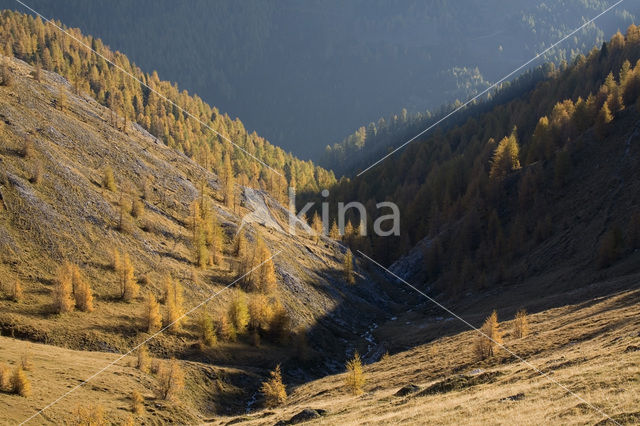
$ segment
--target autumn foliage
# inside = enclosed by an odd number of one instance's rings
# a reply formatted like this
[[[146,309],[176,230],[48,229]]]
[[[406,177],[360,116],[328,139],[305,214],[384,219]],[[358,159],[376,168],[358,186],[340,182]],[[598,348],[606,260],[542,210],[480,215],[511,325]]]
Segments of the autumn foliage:
[[[157,373],[158,386],[159,386],[158,392],[160,397],[166,400],[176,398],[184,387],[184,373],[179,363],[176,359],[172,359],[169,361],[161,364]]]
[[[265,399],[265,406],[269,408],[276,407],[286,402],[287,398],[286,388],[282,380],[280,365],[277,365],[274,371],[270,372],[270,378],[266,381],[262,383],[261,391]]]
[[[204,312],[200,320],[200,330],[201,342],[206,346],[210,347],[214,346],[217,342],[217,337],[212,317],[208,313]]]
[[[517,312],[514,321],[514,338],[522,338],[526,337],[529,333],[529,327],[528,318],[526,310],[522,309]]]
[[[351,250],[348,248],[344,260],[344,276],[347,283],[351,285],[355,284],[355,279],[353,271],[353,256]]]
[[[276,289],[276,279],[275,268],[271,253],[264,241],[262,237],[258,235],[252,251],[247,250],[242,256],[240,260],[240,268],[239,272],[244,275],[243,284],[246,289],[253,292],[260,292],[264,294],[270,294]]]
[[[147,346],[143,344],[138,348],[137,353],[137,360],[136,367],[144,373],[149,373],[151,366],[151,358],[148,351]]]
[[[162,317],[160,311],[160,306],[152,292],[148,292],[147,297],[145,302],[144,313],[144,322],[145,328],[148,333],[154,333],[161,329],[162,325]]]
[[[54,308],[57,313],[63,313],[70,312],[73,308],[74,302],[72,296],[73,287],[72,282],[72,274],[68,264],[66,264],[58,268],[58,271],[56,281],[54,285],[53,294]]]
[[[164,303],[167,307],[166,326],[168,326],[170,331],[174,332],[178,332],[181,328],[183,320],[183,289],[179,282],[176,281],[169,276],[165,277],[165,290]]]
[[[356,351],[352,359],[346,363],[346,367],[345,386],[352,394],[357,395],[361,394],[366,380],[363,365],[359,353]]]
[[[72,286],[75,303],[76,308],[81,311],[92,312],[94,308],[93,303],[93,293],[88,281],[81,272],[77,265],[71,265],[70,267],[72,278]]]
[[[491,163],[490,176],[496,178],[501,178],[505,176],[510,172],[521,168],[519,156],[520,155],[519,146],[516,137],[515,128],[511,135],[502,139],[499,143],[493,155]]]
[[[13,374],[11,378],[11,382],[12,392],[21,396],[26,397],[31,396],[31,384],[26,375],[26,374],[21,365],[15,367]]]
[[[144,399],[141,393],[137,390],[133,390],[130,397],[131,401],[131,410],[134,414],[138,415],[142,415],[144,411],[144,404],[143,406]]]
[[[10,283],[8,294],[9,292],[9,297],[12,301],[16,302],[20,302],[23,300],[24,296],[22,285],[22,283],[17,279],[16,279]]]
[[[497,352],[503,341],[502,338],[502,333],[499,327],[497,312],[494,310],[490,316],[485,321],[483,325],[480,329],[480,332],[475,341],[474,348],[476,355],[479,359],[485,359],[494,356]]]
[[[125,301],[130,302],[138,296],[139,290],[139,286],[135,279],[134,272],[134,268],[131,260],[129,254],[125,252],[125,253],[114,258],[114,265],[117,269],[116,270],[120,291],[120,298]]]

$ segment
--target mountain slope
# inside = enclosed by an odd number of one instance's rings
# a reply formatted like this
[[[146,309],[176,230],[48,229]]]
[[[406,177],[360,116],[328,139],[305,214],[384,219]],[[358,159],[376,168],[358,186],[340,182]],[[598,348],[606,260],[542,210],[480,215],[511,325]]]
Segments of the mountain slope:
[[[179,90],[177,84],[160,80],[156,72],[145,73],[120,52],[112,52],[100,39],[84,36],[79,30],[66,28],[60,23],[43,23],[41,19],[4,9],[0,17],[0,31],[4,37],[2,53],[55,72],[72,82],[74,92],[87,94],[112,110],[111,125],[127,130],[131,123],[137,123],[168,146],[186,154],[205,168],[238,180],[241,184],[269,191],[277,200],[284,201],[287,196],[287,184],[305,190],[317,190],[335,182],[334,173],[315,166],[311,161],[303,161],[273,145],[254,132],[249,132],[238,118],[233,118],[204,102],[201,98]]]
[[[111,125],[111,112],[87,96],[74,94],[70,83],[56,74],[42,70],[37,82],[34,68],[17,59],[2,58],[10,82],[0,87],[0,207],[0,279],[3,297],[0,301],[0,329],[3,335],[72,349],[124,353],[148,336],[143,317],[149,291],[162,301],[165,284],[171,280],[180,284],[184,292],[183,313],[217,293],[221,293],[185,319],[180,330],[164,332],[148,343],[153,357],[171,357],[235,367],[229,381],[222,378],[216,391],[201,390],[189,395],[200,402],[191,408],[178,404],[179,419],[199,419],[219,413],[241,412],[257,391],[257,381],[279,362],[287,367],[287,379],[300,382],[337,369],[347,350],[365,339],[359,337],[373,320],[385,315],[381,309],[387,302],[384,290],[358,269],[358,286],[345,284],[342,269],[345,248],[326,238],[316,241],[301,228],[295,236],[288,231],[289,212],[266,192],[238,186],[234,190],[240,202],[231,207],[224,205],[219,178],[187,157],[164,145],[136,124],[126,132]],[[246,297],[249,303],[263,296],[243,283],[234,284],[246,260],[235,253],[233,242],[241,224],[251,250],[260,235],[273,258],[276,281],[275,291],[263,297],[279,316],[278,330],[275,324],[252,335],[241,334],[236,341],[221,340],[211,348],[201,346],[200,317],[206,311],[220,324],[236,297]],[[76,264],[93,290],[94,312],[55,313],[53,296],[64,262]],[[191,224],[194,201],[210,207],[222,227],[220,261],[198,268]],[[120,299],[119,275],[112,270],[114,247],[130,256],[140,293],[130,303]],[[187,378],[187,389],[212,369],[187,363],[195,378]],[[117,189],[111,192],[104,180],[107,165],[114,173]],[[21,282],[24,295],[16,302],[11,300],[11,289],[15,281]],[[31,378],[35,389],[41,377],[37,364]],[[170,319],[169,304],[160,307],[166,325]],[[35,393],[41,397],[55,397],[45,387]],[[174,408],[159,408],[166,421]],[[84,363],[75,381],[92,366]],[[134,215],[132,204],[140,203],[144,208]],[[70,412],[74,398],[59,413]],[[54,386],[65,386],[65,377],[60,377]],[[112,357],[95,355],[106,363]],[[81,360],[79,352],[68,359]],[[58,414],[49,421],[59,422]]]
[[[618,179],[621,174],[629,177],[623,184],[633,186],[637,181],[630,175],[636,160],[633,155],[624,156],[627,143],[633,153],[636,106],[638,95],[640,40],[638,27],[632,25],[625,35],[617,34],[600,49],[595,49],[586,57],[578,57],[574,65],[555,71],[522,96],[496,105],[490,110],[467,118],[465,122],[447,129],[437,129],[361,176],[342,180],[331,189],[330,206],[341,200],[359,199],[366,204],[369,223],[384,212],[376,211],[376,202],[389,201],[396,203],[403,214],[401,228],[410,231],[393,238],[379,238],[372,233],[362,238],[356,235],[349,239],[353,248],[360,248],[388,266],[425,238],[434,241],[422,258],[427,275],[420,278],[425,284],[447,292],[453,296],[472,290],[531,277],[548,266],[543,262],[534,269],[519,270],[513,267],[538,247],[543,248],[550,237],[561,235],[567,223],[583,224],[585,218],[579,215],[571,219],[576,208],[597,208],[595,200],[588,198],[599,191],[608,196],[619,195],[604,184],[596,184],[595,188],[580,188],[582,180],[593,177],[589,167],[596,167],[602,157],[616,162],[601,170],[603,179]],[[587,235],[598,238],[582,256],[591,257],[591,273],[607,267],[611,263],[596,245],[607,244],[608,238],[614,237],[613,258],[629,254],[636,248],[637,202],[630,196],[624,197],[628,210],[619,209],[608,199],[606,204],[617,213],[600,225],[605,229],[591,229]],[[574,253],[566,249],[561,255],[549,260],[569,261]],[[593,192],[574,201],[575,187]],[[630,228],[629,236],[622,241],[617,236],[617,229]],[[611,156],[614,149],[623,162]],[[350,219],[355,222],[360,219],[354,214]],[[560,202],[567,210],[557,208]]]
[[[137,420],[155,424],[172,423],[191,424],[203,422],[210,418],[202,415],[202,407],[208,407],[206,415],[213,415],[217,412],[241,412],[245,409],[241,397],[246,387],[258,387],[260,378],[259,369],[254,372],[227,367],[214,367],[209,364],[190,362],[183,363],[187,378],[187,388],[178,404],[165,401],[157,397],[154,390],[156,386],[154,377],[135,368],[136,358],[134,354],[126,358],[80,388],[64,400],[48,409],[31,422],[37,424],[69,424],[76,420],[78,411],[93,407],[94,413],[99,405],[103,411],[103,419],[111,424],[123,424],[130,415],[129,400],[133,390],[139,391],[146,400],[144,415]],[[0,418],[4,424],[17,424],[23,421],[94,374],[98,368],[114,362],[119,355],[102,352],[78,351],[4,337],[0,337],[0,361],[13,367],[24,353],[29,353],[32,368],[27,373],[33,387],[32,395],[28,398],[3,393],[1,405],[3,409]]]
[[[231,180],[229,153],[216,169],[224,171],[224,178],[198,163],[178,146],[167,146],[137,124],[125,124],[108,109],[60,76],[11,57],[1,57],[0,73],[0,329],[3,335],[0,361],[14,367],[22,363],[34,390],[31,397],[11,396],[2,376],[1,421],[23,420],[104,366],[104,373],[52,407],[49,416],[38,421],[70,422],[75,407],[104,397],[105,415],[119,422],[129,416],[132,389],[142,390],[146,411],[135,420],[147,422],[272,422],[288,418],[309,404],[328,410],[320,422],[397,421],[427,421],[423,400],[443,409],[432,417],[435,423],[471,417],[459,404],[475,406],[485,420],[504,404],[521,403],[520,391],[525,393],[525,411],[516,406],[507,414],[522,415],[522,421],[595,422],[601,419],[591,407],[579,404],[502,353],[479,360],[473,349],[474,336],[459,322],[361,258],[355,263],[355,274],[347,276],[345,247],[327,238],[310,236],[304,223],[289,233],[290,212],[272,194]],[[640,232],[637,173],[640,154],[637,99],[640,95],[640,30],[634,26],[574,65],[555,73],[527,94],[413,146],[401,158],[401,168],[386,162],[376,180],[343,180],[330,194],[342,201],[361,199],[369,208],[379,199],[401,195],[403,230],[400,248],[419,247],[393,268],[477,327],[495,308],[501,320],[510,320],[522,308],[529,310],[533,333],[517,340],[506,323],[505,344],[573,386],[601,409],[624,422],[634,422],[637,410],[637,292]],[[372,376],[363,398],[345,398],[339,374],[357,349]],[[280,364],[291,398],[285,408],[243,415],[265,405],[258,386]],[[153,299],[161,300],[158,313],[167,329],[146,344],[154,360],[151,373],[135,370],[139,352],[127,353],[161,326],[152,324]],[[177,365],[185,371],[185,389],[173,400],[159,393],[165,369]],[[346,244],[396,260],[396,243],[347,235]],[[388,400],[391,393],[409,381],[417,382],[426,396]],[[77,308],[64,313],[62,293],[74,289]],[[93,311],[80,308],[87,283],[93,291]],[[236,153],[235,165],[249,171],[245,157]],[[114,354],[127,354],[116,366],[109,366]],[[176,328],[174,319],[187,311],[190,315]],[[263,183],[270,181],[254,168]],[[135,283],[141,292],[131,295]],[[116,263],[114,249],[122,252]]]
[[[277,5],[256,1],[191,1],[189,7],[170,1],[66,1],[31,0],[28,4],[40,12],[102,39],[147,70],[157,70],[162,78],[174,81],[234,116],[240,116],[248,129],[255,130],[277,145],[302,157],[317,160],[325,146],[338,141],[358,127],[406,108],[412,113],[434,110],[457,99],[464,100],[483,89],[611,5],[612,1],[598,0],[535,2],[526,0],[498,1],[368,1],[281,1]],[[634,2],[625,2],[552,51],[544,60],[560,63],[599,44],[617,30],[626,28],[640,12]],[[28,12],[12,0],[2,0],[0,6]]]
[[[611,281],[594,284],[588,292],[571,296],[590,300],[538,312],[529,316],[531,334],[523,339],[513,337],[513,321],[501,322],[506,347],[548,376],[544,377],[503,349],[494,360],[481,362],[474,358],[471,349],[478,335],[472,330],[446,336],[447,324],[442,324],[437,334],[441,336],[428,344],[395,354],[381,361],[365,367],[366,383],[363,396],[352,396],[344,387],[345,374],[327,377],[295,388],[284,407],[238,418],[237,423],[245,425],[272,424],[290,419],[309,408],[322,414],[309,417],[309,424],[515,424],[617,424],[603,416],[600,410],[622,425],[636,424],[640,419],[640,356],[638,273],[623,279],[624,283]],[[401,322],[409,317],[399,318],[397,328],[389,333],[423,332],[434,327],[433,319],[421,317],[416,313],[410,326]],[[594,291],[610,295],[593,299],[588,294]],[[452,319],[447,328],[457,328],[457,320]],[[228,424],[228,419],[221,419],[212,424]],[[626,287],[634,290],[619,290]]]

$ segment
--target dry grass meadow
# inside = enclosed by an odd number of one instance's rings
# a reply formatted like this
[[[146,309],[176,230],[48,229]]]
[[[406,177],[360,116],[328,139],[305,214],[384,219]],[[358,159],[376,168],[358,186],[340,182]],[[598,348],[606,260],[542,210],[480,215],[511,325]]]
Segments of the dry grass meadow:
[[[352,396],[344,390],[343,375],[331,376],[297,388],[292,393],[285,408],[244,417],[242,424],[273,424],[277,421],[287,420],[305,408],[327,410],[325,414],[309,424],[506,424],[637,424],[640,420],[640,302],[640,293],[636,290],[601,299],[588,304],[572,305],[545,311],[530,316],[531,335],[514,341],[510,336],[512,322],[501,323],[507,347],[549,376],[545,378],[503,350],[494,360],[479,362],[473,357],[472,347],[476,332],[467,331],[391,356],[365,368],[367,380],[363,396]],[[613,422],[550,380],[561,384],[613,418]],[[394,394],[409,383],[418,387],[405,397]],[[227,420],[223,419],[214,424],[226,424]]]

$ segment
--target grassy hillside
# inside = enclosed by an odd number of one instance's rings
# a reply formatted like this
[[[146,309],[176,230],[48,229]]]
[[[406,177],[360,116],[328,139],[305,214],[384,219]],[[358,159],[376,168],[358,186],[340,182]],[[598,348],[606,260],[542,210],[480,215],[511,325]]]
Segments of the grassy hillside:
[[[316,167],[311,161],[303,161],[273,145],[254,132],[249,132],[238,118],[233,118],[208,104],[199,97],[180,90],[177,84],[161,80],[156,72],[143,72],[122,53],[112,51],[99,39],[84,35],[77,29],[71,29],[58,22],[54,26],[30,15],[4,10],[0,15],[0,32],[4,37],[0,52],[62,75],[72,82],[74,93],[87,94],[112,110],[112,125],[126,130],[130,123],[138,123],[166,145],[186,154],[206,169],[231,175],[242,184],[269,191],[278,201],[286,198],[288,184],[304,190],[317,190],[336,181],[332,172]],[[227,156],[232,170],[223,170]]]
[[[312,413],[308,424],[524,424],[636,424],[640,419],[640,336],[638,332],[640,308],[637,285],[639,275],[635,274],[620,280],[598,283],[581,292],[565,296],[565,300],[574,300],[562,307],[542,310],[529,316],[530,334],[522,339],[515,338],[513,320],[500,323],[506,347],[549,376],[544,377],[503,349],[491,361],[477,361],[472,350],[477,334],[472,331],[457,332],[460,328],[457,320],[438,320],[418,312],[399,317],[395,329],[380,331],[389,337],[407,333],[422,340],[430,336],[436,340],[395,354],[364,368],[366,382],[363,395],[354,396],[344,387],[345,374],[330,376],[295,388],[284,407],[238,418],[237,422],[244,425],[273,424],[280,421],[286,422],[307,408],[319,413],[315,419]],[[473,322],[491,304],[473,299],[475,305],[465,317]],[[490,299],[504,307],[507,302],[498,295]],[[228,419],[220,419],[212,424],[228,424]],[[614,420],[607,418],[597,410],[603,411]],[[603,292],[609,296],[591,297]],[[426,308],[429,313],[441,314]],[[559,382],[565,389],[552,382]]]
[[[74,396],[48,409],[38,423],[54,424],[70,420],[77,409],[87,407],[89,401],[100,401],[106,421],[116,425],[129,417],[131,390],[138,389],[144,397],[144,414],[135,418],[137,422],[148,424],[168,422],[188,423],[268,425],[287,420],[307,409],[316,410],[318,418],[310,417],[310,424],[447,424],[464,422],[471,424],[530,424],[551,423],[574,424],[615,424],[596,410],[601,410],[622,425],[638,424],[640,393],[639,275],[635,273],[612,280],[597,282],[571,293],[543,298],[527,294],[524,286],[498,294],[489,294],[469,299],[452,308],[476,325],[494,307],[498,306],[500,325],[506,347],[550,377],[546,379],[505,350],[488,360],[478,361],[472,349],[478,335],[426,302],[382,325],[375,333],[376,338],[412,349],[393,350],[393,354],[365,367],[364,393],[356,397],[344,385],[345,374],[332,375],[299,386],[284,380],[290,394],[287,403],[275,409],[261,409],[258,404],[250,415],[231,415],[244,409],[241,396],[250,388],[256,388],[262,378],[261,369],[223,367],[194,362],[183,362],[188,383],[178,403],[164,401],[156,396],[157,380],[135,368],[136,357],[127,357],[75,392]],[[0,401],[2,421],[12,423],[22,420],[95,372],[97,368],[113,361],[117,355],[100,352],[76,351],[2,337],[0,341],[0,363],[16,364],[28,353],[31,367],[26,376],[32,381],[33,391],[29,398],[5,394]],[[529,334],[522,338],[515,338],[512,312],[522,306],[523,291],[530,300]],[[580,401],[569,390],[589,402]]]
[[[70,83],[56,74],[41,70],[38,81],[34,68],[17,59],[4,58],[0,93],[0,165],[0,285],[0,329],[3,335],[72,349],[124,353],[149,335],[145,320],[148,293],[163,303],[159,311],[165,325],[170,323],[172,313],[164,288],[169,281],[180,284],[184,294],[178,310],[185,312],[235,281],[247,267],[259,238],[273,258],[274,291],[264,292],[252,290],[251,283],[240,282],[186,318],[178,330],[170,330],[148,343],[151,355],[238,366],[237,375],[249,383],[239,388],[221,381],[218,391],[208,390],[192,397],[200,399],[201,415],[241,410],[257,391],[254,374],[264,375],[278,363],[293,363],[297,370],[288,372],[298,381],[336,369],[336,362],[368,323],[382,314],[380,299],[383,288],[365,278],[362,271],[357,272],[361,285],[349,286],[341,273],[345,249],[329,239],[315,240],[299,226],[297,237],[288,233],[289,212],[265,192],[237,185],[233,189],[238,202],[228,207],[224,201],[219,177],[184,155],[164,145],[136,124],[126,132],[111,125],[111,112],[88,96],[74,94]],[[76,265],[93,292],[93,312],[58,313],[53,299],[66,261]],[[194,201],[210,210],[221,230],[216,261],[200,265],[192,221]],[[261,326],[250,326],[235,339],[228,338],[222,329],[224,321],[234,321],[229,308],[238,297],[250,306],[258,300],[271,309]],[[138,296],[129,301],[121,299],[120,273],[113,270],[113,248],[130,255],[134,281],[140,288]],[[202,345],[202,313],[210,314],[219,333],[218,342],[210,347]],[[236,252],[237,234],[243,221],[242,233],[247,240],[240,254]],[[110,190],[105,179],[107,167],[113,172],[116,187]],[[15,282],[21,283],[22,295],[14,297]]]
[[[144,398],[144,415],[137,417],[137,423],[154,424],[174,423],[189,424],[200,423],[221,412],[244,411],[243,393],[246,388],[259,386],[260,375],[247,370],[228,367],[214,367],[209,364],[190,362],[183,363],[187,384],[179,402],[165,401],[157,397],[156,391],[157,383],[152,375],[143,373],[135,367],[136,357],[130,355],[56,405],[45,411],[42,416],[34,419],[33,424],[86,424],[78,414],[85,410],[96,414],[99,410],[103,411],[102,419],[109,424],[123,424],[131,415],[130,402],[131,393],[136,389]],[[2,393],[0,421],[4,424],[18,424],[95,373],[97,369],[114,361],[119,355],[101,352],[77,351],[4,337],[0,337],[0,361],[12,367],[19,363],[22,356],[27,353],[32,366],[27,373],[33,389],[30,398]]]

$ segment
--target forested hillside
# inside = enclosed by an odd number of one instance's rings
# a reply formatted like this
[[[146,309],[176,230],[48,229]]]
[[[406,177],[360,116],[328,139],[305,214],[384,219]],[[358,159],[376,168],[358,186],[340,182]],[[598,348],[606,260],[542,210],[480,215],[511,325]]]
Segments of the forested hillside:
[[[135,401],[135,416],[147,416],[145,423],[203,423],[208,416],[244,412],[252,404],[261,404],[260,381],[279,364],[288,383],[299,382],[340,369],[346,351],[379,316],[388,296],[355,265],[351,265],[352,286],[344,277],[345,248],[327,239],[312,238],[299,221],[300,235],[289,234],[290,212],[266,192],[243,186],[227,171],[220,177],[144,130],[101,104],[60,75],[2,54],[0,58],[0,335],[0,423],[20,423],[69,390],[69,384],[78,383],[100,369],[125,372],[127,376],[103,386],[104,375],[84,389],[94,396],[73,394],[36,421],[60,424],[104,424],[85,418],[106,410],[109,421],[120,424],[130,416],[128,399]],[[37,355],[30,342],[39,342]],[[231,168],[227,155],[223,170]],[[212,364],[230,366],[218,370]]]
[[[231,184],[237,179],[238,183],[268,190],[279,200],[286,198],[288,184],[301,189],[314,191],[332,184],[335,180],[332,172],[316,167],[313,163],[302,161],[272,145],[254,132],[247,131],[239,119],[234,119],[207,104],[199,97],[180,90],[176,84],[160,80],[157,73],[144,73],[123,54],[109,50],[99,39],[83,36],[78,30],[69,29],[73,36],[135,77],[130,77],[72,38],[63,34],[51,25],[46,25],[39,18],[4,10],[0,19],[0,31],[3,35],[2,53],[65,76],[72,82],[76,93],[87,93],[112,110],[112,124],[126,131],[130,123],[137,123],[168,145],[195,160],[209,170],[213,170]],[[234,146],[230,141],[239,146],[253,157]]]
[[[393,114],[386,118],[382,117],[376,122],[369,123],[366,127],[362,126],[338,143],[326,147],[319,163],[328,167],[338,176],[350,177],[356,175],[384,156],[403,144],[437,125],[440,131],[444,131],[456,125],[463,124],[468,118],[482,114],[495,106],[522,96],[534,87],[538,83],[553,74],[556,68],[553,62],[549,62],[528,71],[511,81],[501,83],[499,87],[461,108],[462,104],[459,100],[444,106],[433,112],[428,110],[424,113],[409,114],[405,107],[399,114]],[[567,66],[564,62],[560,66]]]
[[[610,5],[608,0],[564,0],[548,2],[523,0],[403,1],[303,1],[287,0],[274,3],[258,1],[189,1],[189,8],[170,0],[129,2],[125,1],[33,0],[27,3],[44,14],[103,39],[105,43],[122,52],[146,70],[158,70],[161,79],[174,81],[230,114],[241,117],[247,129],[255,129],[274,144],[305,158],[318,159],[327,144],[333,145],[361,126],[407,109],[410,115],[436,110],[441,105],[465,99],[483,89]],[[559,63],[602,42],[618,29],[625,30],[639,10],[635,2],[625,2],[564,43],[542,60]],[[27,12],[13,0],[1,0],[0,6]]]
[[[366,126],[362,126],[339,142],[328,145],[319,160],[321,165],[330,169],[338,176],[351,176],[359,172],[378,159],[431,126],[459,106],[465,101],[473,97],[473,92],[452,102],[453,98],[446,99],[448,103],[437,108],[423,112],[409,112],[405,107],[399,112],[380,118],[375,122],[371,122]],[[597,38],[593,39],[594,44],[584,43],[578,48],[566,48],[567,44],[576,43],[578,37],[563,41],[560,45],[543,56],[547,61],[514,80],[501,83],[495,91],[489,91],[485,97],[476,99],[466,110],[447,120],[440,127],[461,123],[469,116],[479,113],[492,105],[496,105],[521,95],[530,89],[532,85],[546,76],[549,69],[554,70],[554,66],[565,67],[568,60],[573,60],[576,55],[587,52],[591,47],[600,45],[603,41],[601,31]],[[633,22],[638,11],[631,6],[632,13],[618,11],[620,15],[617,24],[622,25]],[[535,27],[533,18],[526,19],[522,20]],[[558,33],[556,41],[563,37],[563,33]],[[495,75],[494,80],[503,76]],[[606,22],[604,28],[611,27]],[[511,70],[503,70],[504,75]],[[477,92],[482,92],[479,84]],[[540,49],[547,47],[543,44]],[[584,30],[578,34],[588,32]],[[513,66],[520,65],[514,62]]]
[[[619,148],[625,134],[633,131],[640,88],[640,33],[637,26],[631,25],[625,35],[618,33],[607,43],[583,56],[579,55],[571,66],[557,70],[519,98],[493,106],[491,111],[467,118],[465,122],[445,131],[440,129],[410,145],[404,150],[359,177],[341,180],[331,191],[332,207],[339,200],[360,200],[367,205],[369,236],[357,236],[358,218],[354,212],[345,240],[352,246],[374,254],[375,258],[391,263],[417,244],[422,253],[423,281],[455,295],[466,290],[521,280],[548,269],[555,262],[567,261],[577,254],[592,269],[606,268],[638,247],[640,231],[640,209],[633,200],[632,189],[618,189],[625,195],[604,212],[589,200],[570,206],[586,189],[579,184],[587,181],[583,170],[592,166],[591,180],[597,173],[599,181],[632,185],[635,181],[625,178],[629,165],[596,150],[597,144],[605,144],[612,151]],[[402,213],[401,236],[393,238],[372,236],[371,221],[389,211],[375,209],[375,203],[384,200],[396,202]],[[571,244],[550,260],[542,251],[537,262],[531,254],[552,237],[557,245]],[[575,227],[602,215],[602,221],[588,230]],[[597,199],[610,191],[605,184],[588,189],[599,188],[603,193],[591,193]],[[626,142],[631,152],[633,133]],[[576,218],[569,219],[577,207]]]
[[[294,424],[308,421],[322,424],[535,423],[636,424],[640,418],[639,301],[640,225],[640,27],[634,26],[567,64],[542,66],[504,87],[488,102],[475,105],[361,176],[336,180],[332,172],[292,156],[246,129],[243,124],[152,73],[146,73],[96,39],[71,29],[72,37],[28,15],[5,11],[0,16],[0,423],[87,424]],[[415,128],[430,117],[405,113],[371,129],[382,148],[396,134]],[[400,236],[372,235],[371,223],[389,212],[375,203],[392,200],[399,206]],[[288,186],[299,189],[299,201],[323,201],[308,212],[310,225],[296,218],[284,202]],[[368,213],[365,221],[351,209],[344,236],[337,231],[335,208],[348,201],[362,201]],[[325,205],[332,215],[329,236],[322,235]],[[352,139],[354,147],[366,140],[366,129]],[[377,260],[390,266],[391,274],[376,265]]]

